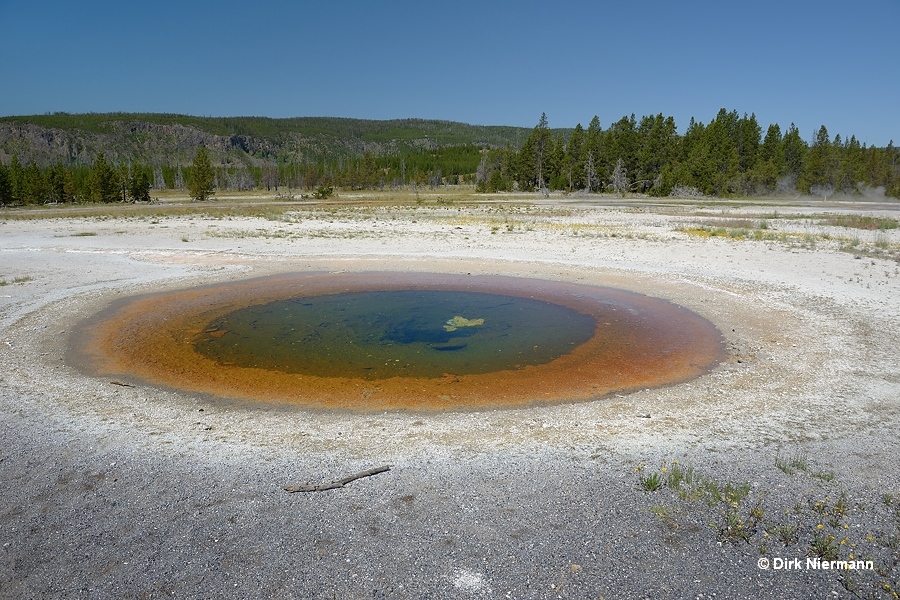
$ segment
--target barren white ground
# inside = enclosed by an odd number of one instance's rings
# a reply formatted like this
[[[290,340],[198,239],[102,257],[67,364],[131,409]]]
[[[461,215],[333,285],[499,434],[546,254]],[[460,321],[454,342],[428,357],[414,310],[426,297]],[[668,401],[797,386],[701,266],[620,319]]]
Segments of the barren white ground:
[[[756,568],[757,549],[726,544],[701,527],[670,528],[647,510],[658,502],[638,487],[635,467],[653,468],[672,460],[690,462],[723,479],[751,481],[756,491],[790,496],[806,486],[775,468],[776,457],[802,455],[837,484],[863,495],[900,494],[897,436],[900,413],[900,263],[846,250],[898,247],[898,230],[871,232],[826,226],[802,216],[824,210],[781,207],[760,241],[691,235],[680,230],[715,219],[749,218],[758,224],[772,208],[678,207],[663,211],[558,200],[532,204],[469,206],[349,206],[306,208],[277,217],[172,216],[0,221],[0,380],[0,470],[4,485],[0,495],[0,597],[220,596],[355,597],[682,597],[718,593],[718,597],[799,597],[849,594],[830,572],[777,573]],[[239,404],[141,385],[128,388],[82,374],[63,360],[72,326],[122,296],[284,272],[337,270],[494,274],[615,286],[671,300],[712,320],[727,340],[731,358],[708,374],[684,384],[601,398],[591,402],[479,412],[349,414]],[[324,494],[290,495],[281,490],[288,484],[330,481],[384,463],[393,470]],[[872,210],[863,204],[839,210],[897,218],[900,211]]]

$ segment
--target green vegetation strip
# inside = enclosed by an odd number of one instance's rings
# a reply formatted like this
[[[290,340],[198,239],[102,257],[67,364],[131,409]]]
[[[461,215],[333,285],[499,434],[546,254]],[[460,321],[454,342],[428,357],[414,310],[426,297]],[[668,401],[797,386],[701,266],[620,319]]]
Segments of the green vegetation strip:
[[[659,469],[649,469],[643,464],[635,468],[638,487],[654,502],[647,510],[658,517],[670,536],[677,536],[682,525],[703,524],[720,542],[743,553],[760,557],[760,564],[771,564],[776,559],[793,558],[804,564],[837,561],[838,568],[829,571],[848,592],[859,598],[898,598],[900,591],[900,495],[897,490],[869,491],[852,494],[844,489],[831,472],[814,470],[805,454],[799,452],[790,457],[776,456],[775,465],[781,474],[766,475],[766,487],[743,482],[723,481],[676,460],[664,463]],[[773,492],[776,488],[796,488],[796,494]]]

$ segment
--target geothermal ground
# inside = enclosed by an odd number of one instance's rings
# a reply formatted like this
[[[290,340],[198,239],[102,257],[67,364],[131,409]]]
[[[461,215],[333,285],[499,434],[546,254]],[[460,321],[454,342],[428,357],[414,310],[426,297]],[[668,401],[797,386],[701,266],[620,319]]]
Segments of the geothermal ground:
[[[900,237],[896,204],[617,200],[603,197],[495,197],[486,202],[446,193],[409,199],[376,196],[316,205],[221,200],[206,206],[182,204],[0,213],[0,559],[0,597],[591,598],[648,597],[657,598],[895,598],[900,581],[900,464],[897,458],[900,391]],[[363,413],[304,409],[276,403],[252,404],[83,373],[70,333],[81,323],[122,297],[285,273],[339,271],[500,275],[621,288],[674,302],[715,323],[727,342],[728,358],[711,371],[689,382],[579,402],[477,411]],[[385,464],[391,469],[325,492],[287,493],[284,487],[329,483]]]

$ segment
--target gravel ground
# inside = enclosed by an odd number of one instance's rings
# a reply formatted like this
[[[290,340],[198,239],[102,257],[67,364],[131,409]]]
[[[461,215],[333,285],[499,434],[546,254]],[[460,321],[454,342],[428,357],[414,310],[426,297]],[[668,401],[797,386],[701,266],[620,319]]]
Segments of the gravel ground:
[[[896,230],[873,233],[821,226],[798,211],[768,225],[785,236],[758,241],[689,235],[680,230],[707,219],[735,218],[730,208],[658,212],[558,202],[530,207],[312,208],[279,217],[88,218],[0,222],[0,379],[0,598],[223,597],[370,598],[892,598],[900,583],[900,469],[896,454],[900,406],[900,272],[897,261],[874,254],[900,244]],[[307,411],[276,405],[252,406],[147,386],[125,387],[85,376],[64,360],[72,327],[122,296],[283,272],[320,270],[485,273],[615,286],[672,300],[715,322],[726,338],[732,357],[710,373],[687,383],[571,404],[478,412],[360,414]],[[287,494],[284,486],[332,481],[382,464],[392,469],[327,492]],[[872,560],[872,567],[850,571],[813,568],[805,561],[821,556]]]

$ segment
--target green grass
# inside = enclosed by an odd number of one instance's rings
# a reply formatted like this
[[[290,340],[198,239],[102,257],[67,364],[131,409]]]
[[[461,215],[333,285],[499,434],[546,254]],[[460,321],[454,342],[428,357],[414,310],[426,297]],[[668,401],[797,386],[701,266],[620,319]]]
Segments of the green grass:
[[[20,276],[12,278],[11,282],[4,279],[0,280],[0,287],[5,286],[12,284],[23,284],[34,280],[33,276]]]
[[[648,509],[650,513],[656,515],[666,526],[669,530],[673,532],[679,528],[679,524],[675,517],[673,508],[668,505],[655,505]]]
[[[780,455],[776,455],[775,464],[782,472],[789,475],[793,475],[797,470],[805,472],[809,471],[808,460],[806,454],[798,451],[793,457],[787,458]]]
[[[652,473],[648,475],[642,475],[639,479],[640,485],[644,490],[652,492],[661,489],[663,486],[663,476],[659,473]]]
[[[800,542],[800,526],[796,523],[784,523],[780,524],[770,524],[764,531],[774,537],[785,546],[789,546]]]
[[[816,249],[820,243],[835,246],[838,250],[850,253],[858,257],[868,257],[890,259],[900,262],[900,244],[892,243],[882,230],[894,228],[895,219],[875,219],[871,217],[846,218],[837,219],[833,224],[842,224],[846,227],[852,227],[851,223],[861,224],[857,229],[871,229],[880,231],[872,242],[864,242],[856,235],[845,237],[837,237],[825,232],[815,233],[809,232],[805,233],[770,230],[767,221],[759,221],[755,228],[748,228],[744,223],[745,219],[718,220],[708,221],[703,224],[681,227],[674,230],[689,236],[707,239],[712,238],[720,238],[738,241],[756,241],[780,243],[792,248]],[[827,220],[835,217],[810,216],[809,220]],[[877,222],[877,226],[871,223]]]
[[[820,217],[824,223],[828,225],[849,228],[867,230],[882,230],[897,229],[900,225],[897,219],[876,217],[861,215],[839,215],[841,216],[824,217]]]
[[[797,450],[792,455],[776,457],[775,466],[784,475],[762,475],[756,485],[722,480],[676,461],[665,464],[657,471],[647,474],[643,464],[636,469],[640,488],[655,492],[653,504],[647,510],[658,517],[668,536],[676,535],[683,523],[705,522],[719,541],[746,553],[742,548],[752,548],[762,556],[806,556],[824,560],[871,561],[871,568],[853,571],[837,570],[830,573],[839,584],[859,598],[900,598],[894,590],[900,588],[900,496],[895,489],[885,492],[870,488],[849,492],[836,482],[834,474],[815,469],[803,451]]]

